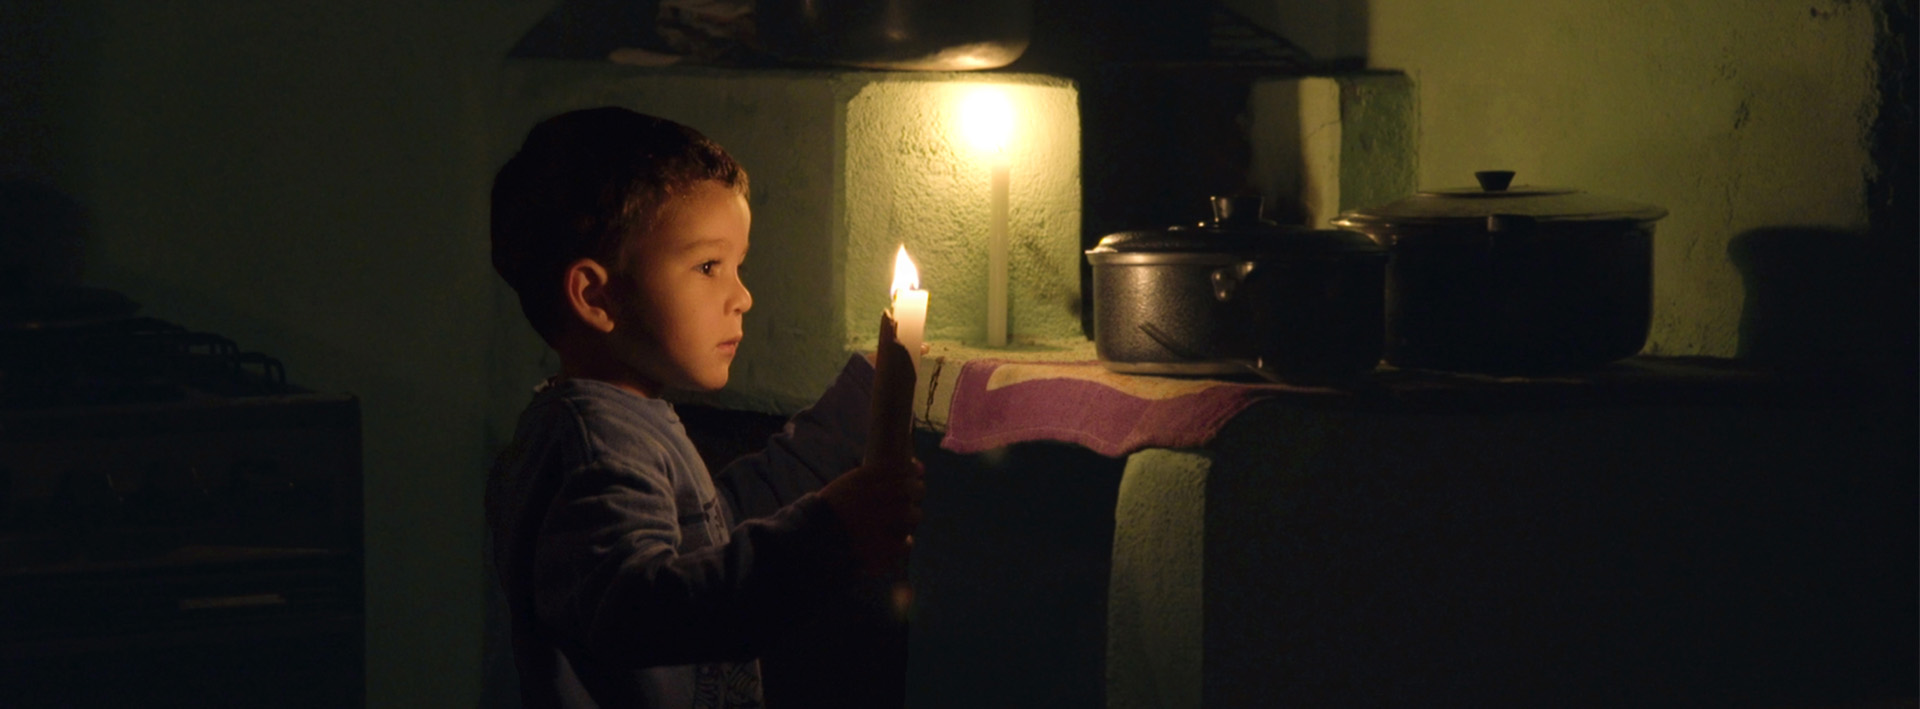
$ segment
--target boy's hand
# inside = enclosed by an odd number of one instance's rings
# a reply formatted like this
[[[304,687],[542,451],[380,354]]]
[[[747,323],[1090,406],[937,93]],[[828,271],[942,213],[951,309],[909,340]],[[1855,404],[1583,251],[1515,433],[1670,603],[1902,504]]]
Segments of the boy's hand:
[[[851,540],[853,551],[863,570],[869,573],[884,575],[899,568],[911,546],[911,535],[922,518],[921,502],[925,495],[924,468],[918,460],[909,460],[904,467],[867,464],[848,471],[825,486],[820,492],[842,522]]]

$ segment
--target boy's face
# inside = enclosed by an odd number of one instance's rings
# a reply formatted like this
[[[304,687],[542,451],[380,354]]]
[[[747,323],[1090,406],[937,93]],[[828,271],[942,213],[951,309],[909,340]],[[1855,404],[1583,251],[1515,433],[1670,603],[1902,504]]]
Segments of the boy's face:
[[[662,387],[699,391],[717,390],[725,385],[743,332],[743,315],[752,306],[752,298],[739,276],[747,253],[751,213],[744,198],[717,181],[704,181],[664,206],[655,230],[629,244],[617,292],[613,337],[616,355],[631,375],[641,379],[643,388],[656,392]]]

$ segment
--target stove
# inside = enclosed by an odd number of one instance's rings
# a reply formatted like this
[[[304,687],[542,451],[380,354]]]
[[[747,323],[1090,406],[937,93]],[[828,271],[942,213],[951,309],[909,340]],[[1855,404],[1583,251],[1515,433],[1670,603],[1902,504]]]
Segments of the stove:
[[[157,697],[190,705],[350,706],[362,703],[363,611],[360,412],[357,398],[291,386],[278,359],[243,350],[227,338],[152,318],[127,316],[68,322],[18,323],[0,330],[0,608],[0,706],[104,706],[151,703]]]

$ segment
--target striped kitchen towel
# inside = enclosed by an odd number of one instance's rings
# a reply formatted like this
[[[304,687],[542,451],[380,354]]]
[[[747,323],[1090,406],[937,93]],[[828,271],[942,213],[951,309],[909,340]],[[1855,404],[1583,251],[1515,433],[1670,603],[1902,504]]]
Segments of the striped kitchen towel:
[[[1330,392],[1334,390],[1271,383],[1121,374],[1109,371],[1096,362],[1026,362],[986,359],[965,362],[952,396],[942,448],[959,453],[975,453],[1015,443],[1034,441],[1056,441],[1076,444],[1112,458],[1150,447],[1185,448],[1205,445],[1232,418],[1260,398],[1282,392]]]

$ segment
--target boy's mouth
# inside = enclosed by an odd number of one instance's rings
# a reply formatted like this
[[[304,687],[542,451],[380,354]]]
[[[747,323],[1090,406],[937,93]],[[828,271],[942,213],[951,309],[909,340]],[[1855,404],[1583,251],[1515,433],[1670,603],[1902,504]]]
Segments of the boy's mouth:
[[[719,349],[724,352],[730,355],[736,352],[741,341],[741,337],[736,336],[719,344]]]

